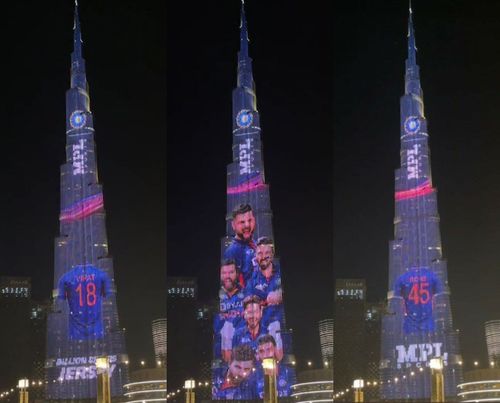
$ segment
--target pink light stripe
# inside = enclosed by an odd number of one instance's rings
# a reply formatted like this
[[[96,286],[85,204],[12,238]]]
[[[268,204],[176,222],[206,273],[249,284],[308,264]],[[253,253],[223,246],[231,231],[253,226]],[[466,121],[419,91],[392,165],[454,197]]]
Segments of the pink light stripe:
[[[103,201],[103,197],[102,192],[82,200],[76,203],[72,206],[62,211],[60,215],[60,221],[73,221],[85,218],[104,207]]]
[[[410,199],[426,195],[432,193],[434,190],[430,184],[430,183],[429,179],[421,185],[415,188],[403,191],[399,191],[395,193],[395,200],[397,201]]]
[[[262,179],[260,175],[247,181],[239,185],[227,188],[227,194],[237,194],[247,192],[254,191],[261,188],[265,188],[266,186],[267,185],[262,182]]]

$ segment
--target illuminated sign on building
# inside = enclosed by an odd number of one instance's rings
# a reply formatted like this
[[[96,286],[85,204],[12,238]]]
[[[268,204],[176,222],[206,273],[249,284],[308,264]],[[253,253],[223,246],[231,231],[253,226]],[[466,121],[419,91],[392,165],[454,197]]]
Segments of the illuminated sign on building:
[[[82,357],[60,358],[57,359],[55,365],[60,371],[57,380],[61,382],[94,379],[97,377],[96,362],[97,356],[93,356],[91,357]],[[117,365],[117,356],[115,355],[108,356],[109,362],[109,372],[111,379],[112,377]]]
[[[337,289],[336,292],[337,296],[353,297],[355,299],[363,299],[364,297],[364,293],[362,289]]]
[[[239,144],[239,157],[240,171],[240,175],[247,174],[251,174],[253,167],[253,159],[252,152],[253,154],[252,147],[253,139],[247,138],[244,142]]]
[[[31,293],[31,279],[23,277],[0,277],[0,298],[29,298]]]
[[[439,357],[443,358],[444,365],[447,365],[448,354],[446,352],[442,352],[443,343],[437,342],[433,343],[412,344],[407,346],[403,345],[399,345],[395,347],[397,358],[397,368],[408,368],[415,367],[419,368],[424,366],[429,367],[431,358]]]
[[[87,139],[79,139],[78,142],[72,145],[72,155],[73,175],[80,175],[85,173],[87,168],[86,163],[87,165],[86,144]]]
[[[336,279],[335,293],[337,298],[354,299],[364,299],[366,290],[366,285],[365,280],[357,279]]]
[[[412,147],[407,150],[407,169],[408,173],[407,178],[410,179],[415,179],[419,178],[420,174],[419,161],[419,151],[420,145],[415,143]]]
[[[191,298],[196,299],[197,295],[197,282],[196,278],[182,277],[167,277],[167,296],[173,298]]]

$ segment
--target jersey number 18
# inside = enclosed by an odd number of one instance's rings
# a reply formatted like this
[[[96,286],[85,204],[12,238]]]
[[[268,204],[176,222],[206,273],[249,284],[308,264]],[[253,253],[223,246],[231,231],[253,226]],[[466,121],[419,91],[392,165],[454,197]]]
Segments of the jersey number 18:
[[[82,289],[82,283],[81,283],[77,286],[76,291],[78,292],[79,298],[79,304],[81,307],[85,305],[88,306],[93,306],[95,305],[97,300],[96,289],[96,285],[92,282],[88,282],[85,287],[86,288]]]

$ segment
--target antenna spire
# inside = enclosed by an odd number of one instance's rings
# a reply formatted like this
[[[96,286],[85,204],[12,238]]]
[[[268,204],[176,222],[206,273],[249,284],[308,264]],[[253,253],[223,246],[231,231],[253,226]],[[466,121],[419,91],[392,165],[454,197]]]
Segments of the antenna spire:
[[[74,19],[74,28],[73,26],[74,34],[74,52],[75,58],[80,59],[82,56],[82,42],[80,24],[78,9],[78,2],[79,1],[75,0]]]
[[[240,26],[240,57],[248,57],[248,46],[249,40],[248,35],[247,24],[246,20],[244,4],[244,0],[241,0]]]
[[[408,30],[408,62],[410,66],[415,66],[416,64],[416,52],[417,50],[415,42],[415,37],[413,25],[413,14],[411,6],[411,0],[409,0],[409,7]]]

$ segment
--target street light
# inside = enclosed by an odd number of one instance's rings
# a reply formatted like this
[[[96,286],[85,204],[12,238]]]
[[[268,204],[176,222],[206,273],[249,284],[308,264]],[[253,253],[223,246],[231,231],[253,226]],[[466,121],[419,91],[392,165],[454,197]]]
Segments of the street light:
[[[18,388],[20,389],[19,398],[19,403],[28,403],[29,399],[27,388],[29,387],[29,380],[27,379],[20,379],[18,382]]]
[[[264,358],[262,364],[264,371],[264,403],[278,403],[277,394],[276,373],[277,365],[276,361],[274,357],[270,358]]]
[[[364,392],[363,394],[364,380],[362,379],[355,379],[352,386],[354,389],[354,402],[364,402]]]
[[[196,384],[195,380],[191,379],[187,380],[186,380],[184,384],[184,388],[186,389],[186,403],[195,403],[195,392],[192,390],[195,388]]]
[[[444,388],[443,365],[443,359],[440,357],[430,359],[431,377],[431,402],[445,402]]]
[[[96,365],[97,379],[97,403],[111,403],[110,383],[109,372],[109,360],[107,356],[103,356],[101,357],[97,357],[95,367]]]

